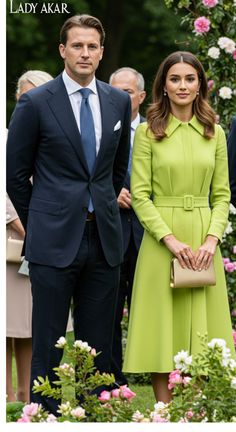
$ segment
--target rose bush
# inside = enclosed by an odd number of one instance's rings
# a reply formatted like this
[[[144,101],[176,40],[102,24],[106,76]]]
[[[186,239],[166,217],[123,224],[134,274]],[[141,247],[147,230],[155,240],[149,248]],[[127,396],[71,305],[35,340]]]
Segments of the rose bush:
[[[178,1],[172,0],[165,0],[166,6],[174,9],[177,14],[179,9],[186,12],[181,21],[187,28],[190,32],[186,42],[186,49],[194,51],[202,62],[206,71],[207,76],[212,85],[209,87],[211,103],[219,117],[220,122],[227,134],[231,119],[236,113],[235,107],[236,101],[236,84],[235,80],[236,58],[236,48],[235,44],[236,36],[236,4],[235,0],[199,0],[195,1],[185,0]]]

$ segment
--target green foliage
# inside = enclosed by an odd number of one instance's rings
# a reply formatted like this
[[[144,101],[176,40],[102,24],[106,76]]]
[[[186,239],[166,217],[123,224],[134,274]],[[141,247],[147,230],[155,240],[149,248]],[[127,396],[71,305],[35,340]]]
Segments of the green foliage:
[[[21,416],[22,410],[25,404],[22,402],[19,401],[15,402],[8,402],[6,408],[6,421],[9,422],[15,422]]]
[[[230,358],[229,350],[226,347],[223,340],[218,339],[211,343],[207,344],[207,337],[202,337],[203,351],[194,357],[188,368],[187,375],[191,377],[191,381],[185,385],[182,383],[176,384],[173,390],[173,399],[169,406],[168,412],[170,421],[174,422],[178,422],[185,418],[189,422],[236,422],[236,361]],[[181,373],[183,378],[185,374]]]
[[[198,58],[202,61],[209,81],[211,82],[210,89],[210,99],[213,107],[220,118],[220,124],[224,127],[227,133],[232,116],[235,115],[235,100],[236,92],[235,77],[236,79],[235,69],[236,51],[229,47],[223,48],[219,46],[219,38],[226,37],[235,42],[236,34],[235,18],[236,14],[236,6],[233,0],[220,1],[213,7],[209,8],[204,5],[202,0],[194,1],[181,1],[165,0],[167,8],[173,8],[175,12],[182,10],[184,15],[181,21],[187,28],[189,32],[188,40],[190,44],[194,44]],[[194,27],[194,21],[200,17],[205,17],[210,20],[210,30],[202,33],[195,32]],[[219,90],[225,87],[229,89],[233,93],[226,98],[224,90]],[[219,53],[209,54],[209,48],[215,48],[219,49]]]

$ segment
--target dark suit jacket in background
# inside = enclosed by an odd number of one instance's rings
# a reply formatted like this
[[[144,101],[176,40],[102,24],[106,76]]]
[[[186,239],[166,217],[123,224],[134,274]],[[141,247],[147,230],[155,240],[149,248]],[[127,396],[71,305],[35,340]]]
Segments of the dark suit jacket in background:
[[[79,248],[85,226],[90,194],[93,202],[99,235],[106,260],[110,266],[117,266],[123,259],[123,251],[120,214],[117,202],[117,197],[124,183],[128,161],[130,141],[130,98],[128,94],[100,81],[96,81],[100,103],[102,126],[102,135],[100,148],[92,174],[90,176],[83,150],[80,135],[61,74],[53,80],[22,95],[17,104],[10,123],[7,148],[7,186],[9,195],[26,230],[26,244],[25,251],[26,259],[34,263],[58,267],[66,267],[73,261]],[[119,129],[113,130],[119,121],[121,125]],[[33,175],[33,189],[29,180]]]
[[[232,120],[229,134],[227,144],[228,142],[228,153],[229,173],[230,182],[231,196],[231,202],[236,208],[236,116],[234,116]]]
[[[134,241],[137,251],[138,251],[141,244],[142,239],[143,235],[143,228],[138,219],[133,209],[126,209],[120,208],[120,213],[122,225],[123,235],[124,249],[124,253],[126,252],[129,245],[131,234],[132,232],[133,234]],[[129,190],[130,192],[130,175],[128,171],[125,178],[125,182],[123,187]],[[141,123],[147,120],[142,116],[140,116],[140,123]]]

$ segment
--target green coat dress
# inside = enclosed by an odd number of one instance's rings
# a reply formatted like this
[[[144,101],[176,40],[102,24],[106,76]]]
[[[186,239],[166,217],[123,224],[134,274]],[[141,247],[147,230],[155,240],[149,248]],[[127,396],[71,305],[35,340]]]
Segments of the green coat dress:
[[[127,343],[123,368],[125,372],[169,372],[174,369],[173,356],[181,350],[188,350],[190,354],[198,353],[201,349],[199,334],[208,334],[208,339],[217,338],[224,338],[232,353],[234,352],[231,323],[222,257],[218,245],[214,260],[217,284],[213,286],[194,288],[184,288],[174,289],[170,287],[170,271],[172,255],[161,240],[166,235],[172,233],[181,241],[187,243],[195,250],[203,243],[207,234],[212,234],[221,240],[227,221],[230,196],[226,144],[224,132],[220,126],[216,125],[214,139],[206,139],[203,135],[203,127],[194,116],[188,124],[170,116],[165,138],[160,141],[156,141],[150,130],[147,134],[147,123],[140,124],[136,131],[134,143],[131,183],[132,205],[145,231],[137,262],[133,290]]]

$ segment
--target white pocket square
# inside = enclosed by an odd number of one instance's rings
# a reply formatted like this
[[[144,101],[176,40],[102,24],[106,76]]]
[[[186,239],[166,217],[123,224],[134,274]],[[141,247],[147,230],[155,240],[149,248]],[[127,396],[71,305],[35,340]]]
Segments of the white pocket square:
[[[116,131],[120,129],[121,125],[121,121],[119,120],[114,127],[114,131]]]

